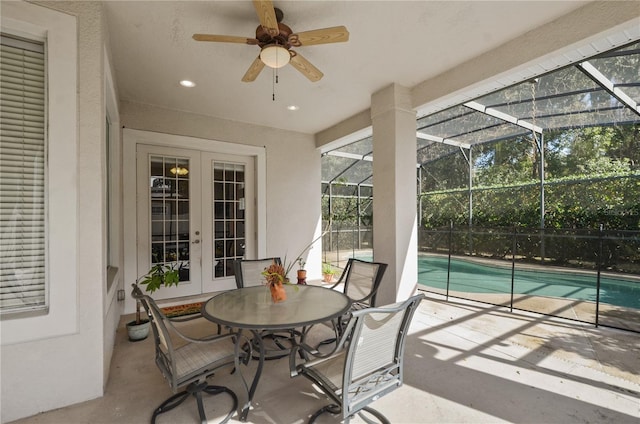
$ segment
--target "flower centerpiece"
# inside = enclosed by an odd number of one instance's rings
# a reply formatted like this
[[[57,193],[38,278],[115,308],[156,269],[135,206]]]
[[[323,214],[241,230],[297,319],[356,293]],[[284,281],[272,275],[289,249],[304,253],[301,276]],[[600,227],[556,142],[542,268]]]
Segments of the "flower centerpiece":
[[[271,291],[272,300],[276,303],[286,300],[286,292],[282,284],[291,284],[288,275],[296,262],[298,263],[300,270],[304,271],[304,267],[306,263],[303,257],[304,253],[311,248],[314,243],[319,240],[330,230],[330,222],[326,230],[324,231],[318,237],[313,240],[297,255],[295,260],[287,264],[287,260],[286,255],[282,264],[279,264],[274,262],[262,271],[260,275],[265,276],[266,284]],[[298,275],[298,284],[306,284],[306,270],[303,279]]]
[[[270,290],[272,299],[274,303],[280,302],[286,300],[287,294],[282,284],[289,283],[286,270],[284,266],[274,261],[269,267],[265,268],[261,274],[265,277],[266,283]]]

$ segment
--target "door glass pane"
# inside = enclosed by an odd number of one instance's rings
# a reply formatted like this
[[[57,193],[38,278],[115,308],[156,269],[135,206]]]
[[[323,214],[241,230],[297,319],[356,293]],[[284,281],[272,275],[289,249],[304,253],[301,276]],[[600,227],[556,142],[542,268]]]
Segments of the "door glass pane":
[[[189,188],[189,159],[155,155],[150,157],[150,186],[149,191],[151,210],[151,265],[159,264],[176,266],[180,271],[180,281],[188,281],[190,264],[190,228],[189,213],[190,209]]]
[[[213,204],[211,205],[213,214],[214,242],[213,275],[217,278],[233,276],[233,261],[244,257],[245,244],[244,232],[245,224],[244,211],[245,207],[244,190],[245,166],[240,164],[228,163],[214,161],[212,170]]]

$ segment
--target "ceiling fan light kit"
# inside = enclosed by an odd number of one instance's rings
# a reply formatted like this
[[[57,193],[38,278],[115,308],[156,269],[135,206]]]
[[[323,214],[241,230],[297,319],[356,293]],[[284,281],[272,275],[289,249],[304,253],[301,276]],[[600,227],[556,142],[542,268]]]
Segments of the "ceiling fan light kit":
[[[313,82],[319,81],[324,74],[302,56],[290,48],[349,41],[349,33],[344,26],[333,27],[295,33],[286,25],[281,22],[284,15],[280,9],[274,8],[272,0],[254,0],[253,4],[258,16],[260,23],[256,30],[255,38],[236,36],[205,34],[194,34],[193,39],[197,41],[237,43],[259,46],[261,50],[260,54],[253,62],[242,78],[243,82],[253,82],[265,66],[275,69],[283,67],[289,63],[309,80]]]
[[[284,47],[279,45],[274,44],[272,45],[268,45],[263,48],[260,53],[260,58],[265,65],[272,68],[279,68],[283,67],[289,63],[291,56],[288,50]]]

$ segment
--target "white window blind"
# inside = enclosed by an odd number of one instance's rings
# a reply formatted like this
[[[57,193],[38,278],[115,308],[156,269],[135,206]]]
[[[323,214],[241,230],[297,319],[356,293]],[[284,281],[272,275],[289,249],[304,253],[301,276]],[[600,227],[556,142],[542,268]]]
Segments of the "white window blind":
[[[44,44],[0,34],[0,69],[0,312],[3,316],[9,313],[46,309],[48,303],[46,283],[46,206],[45,199],[46,177],[45,73]]]

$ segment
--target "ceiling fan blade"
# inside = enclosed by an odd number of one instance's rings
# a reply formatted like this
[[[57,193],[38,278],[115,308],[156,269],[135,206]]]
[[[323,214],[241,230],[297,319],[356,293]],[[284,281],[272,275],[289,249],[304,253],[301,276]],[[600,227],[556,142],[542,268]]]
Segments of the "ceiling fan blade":
[[[271,0],[252,0],[257,13],[261,25],[270,36],[276,36],[280,33],[279,29],[274,7],[274,6]]]
[[[343,26],[334,27],[314,30],[291,34],[288,38],[290,44],[295,47],[342,42],[346,42],[349,38],[349,31]]]
[[[235,43],[239,43],[253,45],[258,45],[258,40],[254,38],[250,38],[238,36],[215,35],[211,34],[195,34],[191,37],[197,41],[220,42]]]
[[[317,82],[323,77],[323,73],[303,57],[297,53],[294,55],[292,55],[290,62],[293,66],[312,82]]]
[[[253,62],[248,69],[242,79],[243,82],[253,82],[265,66],[261,60],[259,55]]]

